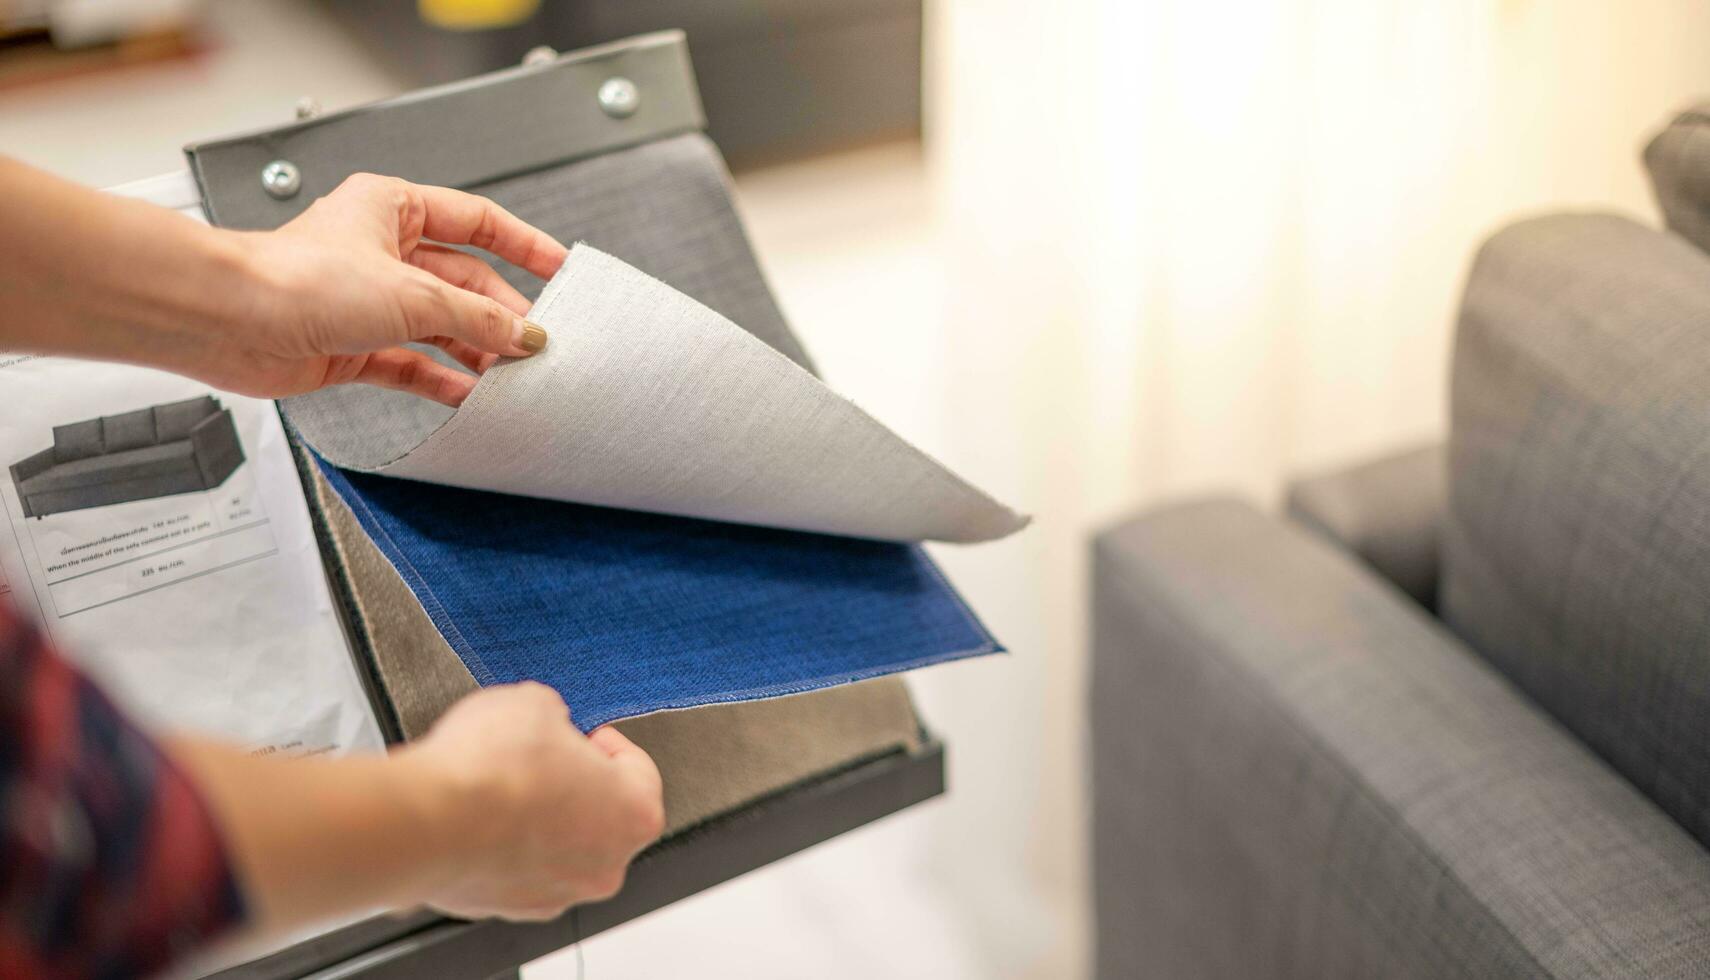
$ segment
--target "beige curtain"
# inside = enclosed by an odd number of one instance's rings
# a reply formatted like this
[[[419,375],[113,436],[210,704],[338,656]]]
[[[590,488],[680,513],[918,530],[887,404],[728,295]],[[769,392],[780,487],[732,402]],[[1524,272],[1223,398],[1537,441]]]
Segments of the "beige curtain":
[[[983,549],[936,551],[1016,655],[1001,664],[926,674],[918,684],[930,718],[953,737],[952,797],[931,827],[930,866],[990,975],[1069,977],[1086,967],[1083,728],[1087,536],[1102,524],[1159,498],[1223,489],[1270,501],[1286,475],[1441,435],[1446,362],[1460,278],[1481,237],[1519,214],[1553,208],[1615,209],[1655,220],[1636,152],[1671,111],[1710,91],[1710,4],[1688,0],[1446,0],[1432,3],[1314,0],[1202,5],[1188,0],[940,0],[929,8],[928,150],[941,312],[936,416],[947,461],[1040,517],[1020,539]]]

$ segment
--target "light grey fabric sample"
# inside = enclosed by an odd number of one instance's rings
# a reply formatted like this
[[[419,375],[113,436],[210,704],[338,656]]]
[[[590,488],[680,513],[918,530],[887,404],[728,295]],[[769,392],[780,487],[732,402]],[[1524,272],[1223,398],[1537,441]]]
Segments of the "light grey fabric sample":
[[[1710,842],[1710,257],[1681,239],[1611,216],[1565,215],[1524,222],[1499,233],[1482,249],[1469,276],[1453,361],[1449,517],[1446,525],[1442,606],[1446,620],[1496,666],[1702,841]]]
[[[1366,561],[1379,573],[1426,608],[1434,609],[1440,569],[1439,541],[1446,500],[1446,452],[1439,444],[1393,454],[1375,461],[1294,481],[1287,490],[1286,507],[1289,516]]]
[[[1313,535],[1232,501],[1172,507],[1102,534],[1095,545],[1092,707],[1097,976],[1108,978],[1631,977],[1680,978],[1710,975],[1710,856],[1681,828],[1421,611],[1354,559]]]
[[[768,345],[682,293],[587,245],[577,246],[529,314],[553,338],[543,353],[493,366],[451,420],[419,434],[419,443],[395,459],[390,437],[363,451],[331,452],[319,417],[293,418],[306,441],[337,466],[408,479],[595,505],[866,538],[973,542],[1001,537],[1024,527],[1026,520],[932,460]],[[339,434],[367,422],[342,419]]]
[[[1669,228],[1704,250],[1710,250],[1710,104],[1683,111],[1647,144],[1643,156],[1655,196]]]
[[[285,400],[287,416],[316,450],[338,465],[463,486],[747,523],[897,540],[982,540],[1016,531],[1025,521],[888,432],[845,400],[767,355],[766,346],[810,372],[812,367],[772,300],[729,199],[723,164],[703,136],[691,134],[475,189],[564,241],[585,241],[633,265],[724,318],[720,345],[687,351],[659,323],[594,319],[575,309],[563,314],[603,329],[601,373],[585,372],[560,394],[579,414],[554,416],[551,405],[510,405],[503,387],[492,401],[563,438],[553,450],[600,454],[599,466],[577,465],[567,480],[541,471],[521,482],[486,481],[495,446],[517,448],[503,457],[571,470],[569,462],[548,457],[546,443],[528,442],[495,417],[484,431],[500,438],[481,447],[483,480],[412,451],[426,439],[445,440],[495,387],[485,379],[453,426],[451,410],[400,393],[347,385]],[[797,414],[796,425],[768,427],[771,444],[751,441],[762,430],[751,425],[721,430],[739,397],[754,416]],[[710,405],[676,404],[679,414],[647,413],[645,402],[680,385],[695,385]],[[592,339],[555,330],[545,355],[493,369],[494,379],[547,358],[564,359],[571,345]],[[814,473],[786,454],[791,444],[838,466]],[[682,466],[697,452],[724,471],[721,483],[708,471],[685,478]],[[624,434],[582,412],[591,402],[607,410],[606,418],[636,425]],[[660,292],[641,279],[614,274],[629,296]],[[810,398],[787,401],[785,390],[755,390],[762,376]],[[740,353],[759,376],[737,377],[737,364],[715,358]],[[528,293],[528,274],[501,266],[501,271]],[[641,387],[621,389],[614,383],[642,369]],[[858,491],[876,484],[889,492],[876,498]],[[808,445],[835,430],[848,438]],[[874,454],[880,452],[907,466],[886,466]],[[589,293],[576,301],[584,306],[602,298]],[[700,488],[686,484],[703,477],[714,482]],[[760,469],[739,469],[755,459],[764,462]],[[747,344],[742,330],[765,343]],[[443,454],[439,443],[421,449]],[[689,321],[712,322],[697,312]],[[621,404],[604,396],[627,395]]]
[[[731,203],[727,173],[715,146],[696,132],[470,188],[565,243],[586,242],[654,276],[726,317],[807,369],[814,368],[777,307]],[[371,451],[392,459],[451,416],[453,410],[407,393],[350,384],[283,401],[294,424],[314,426],[322,435],[318,447],[334,455]],[[520,268],[497,262],[498,271],[532,301],[545,284]],[[364,419],[361,429],[346,425],[349,419]]]
[[[917,746],[919,724],[904,680],[888,677],[801,695],[654,714],[618,723],[616,727],[648,752],[660,769],[664,784],[668,836],[799,782],[884,753]],[[314,500],[324,511],[337,554],[350,576],[362,624],[371,642],[381,681],[407,738],[418,738],[457,699],[477,689],[476,681],[436,629],[401,578],[362,531],[354,516],[314,470]]]

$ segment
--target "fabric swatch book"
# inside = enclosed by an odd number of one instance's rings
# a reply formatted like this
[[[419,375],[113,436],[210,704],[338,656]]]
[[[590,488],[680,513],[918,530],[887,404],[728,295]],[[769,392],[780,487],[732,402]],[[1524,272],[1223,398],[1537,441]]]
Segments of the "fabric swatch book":
[[[534,679],[559,689],[581,728],[658,711],[808,691],[1000,649],[922,549],[921,541],[980,543],[1018,531],[1026,519],[953,473],[823,384],[776,303],[733,204],[724,160],[708,137],[683,34],[664,31],[376,103],[186,147],[202,218],[219,227],[268,230],[287,222],[354,172],[378,172],[482,195],[573,249],[550,284],[501,263],[495,269],[527,297],[551,340],[542,354],[493,366],[457,411],[403,393],[349,385],[284,400],[279,406],[358,659],[399,709],[389,735],[410,734],[468,686]],[[633,83],[640,101],[621,112],[596,96],[613,77]],[[301,179],[280,193],[257,180],[273,162],[288,161]],[[389,596],[383,608],[363,601],[364,584]],[[349,565],[361,565],[367,581],[339,584]]]
[[[552,337],[545,353],[495,365],[457,412],[369,388],[334,389],[285,401],[281,411],[328,483],[408,586],[452,649],[481,685],[536,679],[561,691],[582,729],[653,711],[805,691],[1001,649],[917,544],[923,539],[975,543],[1012,534],[1027,520],[960,478],[828,388],[802,365],[685,294],[590,245],[578,244],[530,313]]]

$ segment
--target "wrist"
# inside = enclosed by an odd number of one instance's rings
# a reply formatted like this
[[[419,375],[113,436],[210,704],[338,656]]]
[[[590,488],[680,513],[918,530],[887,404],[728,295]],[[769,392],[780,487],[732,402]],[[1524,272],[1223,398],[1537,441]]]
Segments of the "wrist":
[[[243,234],[187,221],[174,258],[174,274],[138,286],[145,294],[137,305],[150,313],[144,324],[152,349],[141,354],[155,365],[194,374],[194,366],[205,358],[211,345],[216,345],[243,323],[264,284]]]
[[[75,328],[56,331],[54,339],[41,347],[47,352],[140,364],[193,375],[241,314],[239,304],[251,301],[257,279],[239,233],[213,228],[170,213],[161,216],[152,209],[129,216],[151,220],[131,222],[141,245],[132,245],[133,256],[114,264],[99,289],[86,290],[80,298],[80,309],[70,311]]]
[[[228,334],[248,318],[257,299],[270,287],[251,246],[254,233],[199,226],[190,251],[190,260],[197,274],[171,303],[185,327],[204,338],[215,338]]]
[[[411,883],[411,894],[396,897],[401,904],[419,904],[454,886],[470,868],[481,860],[490,822],[479,781],[438,760],[431,746],[416,743],[394,751],[387,763],[395,779],[394,793],[410,825],[419,830],[419,879]]]

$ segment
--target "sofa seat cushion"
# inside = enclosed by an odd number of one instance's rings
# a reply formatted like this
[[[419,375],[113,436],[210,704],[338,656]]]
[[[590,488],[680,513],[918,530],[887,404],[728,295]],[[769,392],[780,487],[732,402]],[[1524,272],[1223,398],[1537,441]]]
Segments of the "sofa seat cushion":
[[[1484,656],[1698,838],[1710,844],[1710,257],[1680,238],[1610,216],[1561,215],[1524,222],[1497,234],[1481,251],[1469,275],[1453,362],[1448,503],[1440,603],[1445,619]]]
[[[101,484],[179,473],[195,469],[194,448],[188,440],[163,445],[146,447],[129,451],[85,458],[58,465],[21,483],[20,492],[26,494],[73,489]]]

